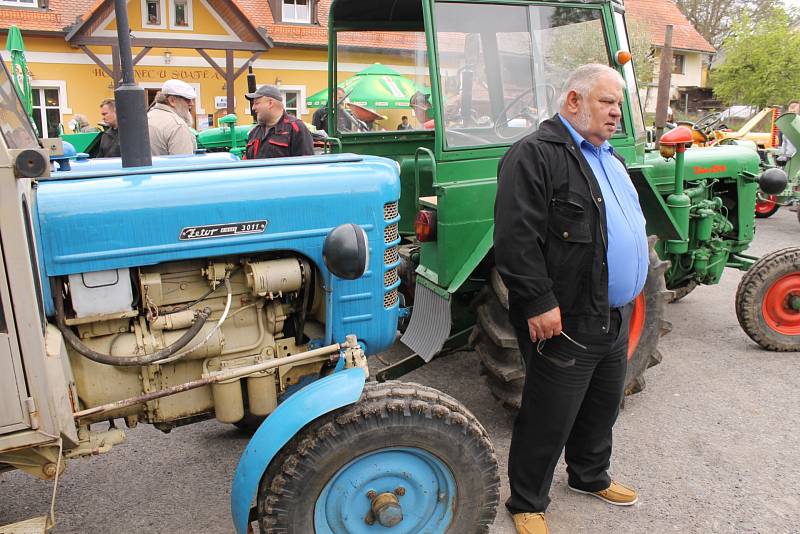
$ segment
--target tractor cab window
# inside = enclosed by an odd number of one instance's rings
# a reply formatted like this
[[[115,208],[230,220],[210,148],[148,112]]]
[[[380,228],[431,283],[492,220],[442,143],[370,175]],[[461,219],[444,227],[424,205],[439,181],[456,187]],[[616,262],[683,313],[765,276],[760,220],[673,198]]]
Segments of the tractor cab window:
[[[441,2],[435,8],[437,49],[445,146],[451,148],[509,144],[535,130],[541,122],[558,111],[558,99],[562,84],[571,70],[585,63],[594,62],[609,64],[609,56],[606,46],[600,9],[547,6],[489,5]]]
[[[38,148],[38,142],[29,118],[23,106],[4,62],[0,61],[1,66],[0,71],[0,131],[7,147],[13,149]]]
[[[425,129],[428,121],[432,119],[430,101],[430,87],[427,52],[424,33],[412,31],[343,31],[337,33],[336,103],[336,135],[346,135],[414,129],[419,130]],[[324,89],[306,98],[308,108],[317,108],[314,124],[327,123],[328,90]]]

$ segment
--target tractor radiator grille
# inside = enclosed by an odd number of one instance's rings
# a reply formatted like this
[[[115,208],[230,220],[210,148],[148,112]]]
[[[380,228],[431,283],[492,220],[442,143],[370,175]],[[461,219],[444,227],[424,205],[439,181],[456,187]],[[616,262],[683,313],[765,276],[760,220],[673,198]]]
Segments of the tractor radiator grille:
[[[387,203],[384,206],[384,220],[387,221],[395,219],[399,216],[398,203],[397,201],[393,202]]]
[[[384,308],[390,308],[395,305],[398,300],[398,291],[396,288],[391,290],[384,295]]]
[[[389,269],[384,275],[384,287],[388,287],[394,284],[398,279],[398,273],[396,268]]]
[[[389,265],[393,264],[399,261],[399,247],[395,246],[389,248],[384,251],[384,264]]]
[[[384,241],[386,244],[391,243],[399,239],[399,233],[398,224],[394,223],[387,226],[384,231]]]

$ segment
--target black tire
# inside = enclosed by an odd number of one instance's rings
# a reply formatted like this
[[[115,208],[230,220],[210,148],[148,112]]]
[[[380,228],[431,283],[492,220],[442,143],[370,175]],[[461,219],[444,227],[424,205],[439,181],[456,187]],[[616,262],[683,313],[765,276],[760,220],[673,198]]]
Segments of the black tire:
[[[476,323],[470,338],[470,344],[481,360],[481,371],[493,396],[510,409],[515,410],[520,408],[525,374],[525,363],[519,350],[513,327],[508,318],[508,292],[498,273],[493,269],[490,276],[490,284],[483,289],[478,301]],[[670,293],[666,290],[664,275],[668,262],[660,261],[653,248],[655,238],[650,238],[650,268],[644,290],[646,310],[642,334],[635,350],[628,363],[625,385],[625,395],[637,393],[645,388],[644,373],[646,369],[661,362],[662,357],[657,348],[659,337],[671,331],[671,325],[663,319],[664,303]]]
[[[736,312],[739,323],[746,334],[764,349],[775,351],[800,351],[800,334],[788,332],[788,321],[800,323],[800,312],[788,308],[789,295],[800,296],[800,247],[789,247],[768,254],[759,259],[744,275],[739,284],[736,295]],[[775,311],[765,312],[764,299],[779,303],[783,301],[781,318],[788,319],[783,324],[784,332],[776,321]],[[776,287],[776,282],[792,274],[797,276],[788,286]],[[768,304],[767,309],[773,310]]]
[[[692,280],[688,280],[683,282],[675,288],[670,288],[672,295],[667,298],[667,302],[671,303],[676,302],[684,298],[690,293],[699,285],[696,281]]]
[[[390,381],[378,384],[366,384],[360,401],[319,418],[308,425],[291,440],[272,461],[260,484],[257,500],[259,525],[262,533],[310,534],[314,532],[314,506],[326,485],[343,466],[364,455],[378,451],[403,447],[421,449],[434,456],[448,467],[456,482],[455,509],[447,533],[486,533],[494,520],[499,497],[499,480],[496,456],[486,431],[472,414],[456,400],[434,389],[420,385]],[[392,491],[388,488],[374,487],[375,492]]]

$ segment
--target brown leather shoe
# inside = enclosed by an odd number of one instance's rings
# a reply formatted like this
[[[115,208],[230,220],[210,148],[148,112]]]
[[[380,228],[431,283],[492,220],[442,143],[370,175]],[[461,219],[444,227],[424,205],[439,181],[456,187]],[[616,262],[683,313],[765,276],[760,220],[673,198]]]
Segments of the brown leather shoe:
[[[589,492],[577,489],[571,486],[568,487],[573,491],[594,496],[610,504],[618,506],[630,506],[634,504],[638,501],[638,494],[634,489],[627,487],[613,480],[607,489],[595,492]]]
[[[517,534],[550,534],[544,514],[545,513],[519,513],[513,515],[513,518]]]

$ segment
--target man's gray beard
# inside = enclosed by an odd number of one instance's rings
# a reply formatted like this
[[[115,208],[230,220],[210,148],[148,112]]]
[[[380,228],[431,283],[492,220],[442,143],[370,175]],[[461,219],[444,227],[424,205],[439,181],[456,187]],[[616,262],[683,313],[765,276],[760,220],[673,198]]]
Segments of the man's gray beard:
[[[191,128],[193,128],[194,122],[193,117],[189,109],[176,109],[177,113],[187,124]]]

